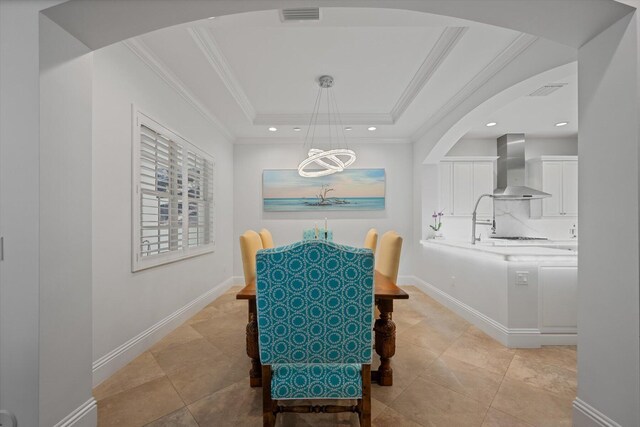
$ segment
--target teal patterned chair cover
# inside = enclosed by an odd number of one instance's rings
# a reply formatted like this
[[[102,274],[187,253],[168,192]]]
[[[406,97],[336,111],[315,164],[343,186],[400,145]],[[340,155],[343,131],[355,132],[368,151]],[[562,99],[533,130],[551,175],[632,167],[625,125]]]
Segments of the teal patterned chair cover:
[[[272,365],[271,394],[273,399],[353,399],[362,397],[361,364],[371,364],[374,297],[374,256],[370,249],[355,248],[313,239],[286,246],[257,251],[257,306],[260,358],[263,365]]]
[[[326,240],[325,237],[325,229],[323,228],[319,228],[318,231],[318,236],[317,240],[325,240],[332,242],[333,240],[333,231],[331,230],[327,230],[327,235]],[[315,230],[316,229],[306,229],[304,230],[303,231],[303,240],[312,240],[316,239]]]

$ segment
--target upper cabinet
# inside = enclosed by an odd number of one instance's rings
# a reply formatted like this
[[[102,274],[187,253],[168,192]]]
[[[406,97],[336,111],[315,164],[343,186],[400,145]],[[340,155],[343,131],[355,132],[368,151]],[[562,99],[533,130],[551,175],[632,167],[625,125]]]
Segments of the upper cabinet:
[[[534,188],[539,189],[552,195],[539,201],[531,201],[531,218],[570,216],[577,216],[578,212],[578,156],[543,156],[529,162],[529,185]]]
[[[477,200],[482,194],[492,194],[495,186],[495,163],[496,157],[454,157],[444,158],[439,164],[440,186],[440,205],[446,215],[451,216],[470,216]],[[491,198],[484,198],[479,205],[477,213],[479,217],[491,217],[493,213],[493,207]]]

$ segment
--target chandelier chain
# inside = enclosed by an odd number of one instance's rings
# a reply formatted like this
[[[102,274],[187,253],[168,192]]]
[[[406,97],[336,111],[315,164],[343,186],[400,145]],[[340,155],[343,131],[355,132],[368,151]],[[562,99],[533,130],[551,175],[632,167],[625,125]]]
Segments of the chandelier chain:
[[[342,171],[353,163],[356,159],[355,153],[349,149],[335,95],[330,89],[334,86],[333,76],[323,75],[318,79],[319,87],[318,91],[307,129],[303,146],[305,159],[298,165],[298,173],[304,177],[319,177]],[[325,146],[329,148],[321,149],[315,145],[316,130],[322,105],[323,89],[326,89],[326,109],[327,113],[326,122],[328,126],[329,140]],[[325,168],[306,170],[307,166]],[[346,148],[341,148],[340,135]],[[334,149],[334,125],[336,140]],[[332,114],[337,116],[332,120]],[[326,124],[323,119],[322,124]]]

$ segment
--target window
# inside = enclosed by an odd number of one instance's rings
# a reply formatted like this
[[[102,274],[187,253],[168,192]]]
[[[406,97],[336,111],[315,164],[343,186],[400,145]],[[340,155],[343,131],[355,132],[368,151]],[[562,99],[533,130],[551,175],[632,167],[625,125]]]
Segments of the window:
[[[133,203],[132,270],[136,271],[213,251],[214,247],[213,183],[214,165],[213,158],[190,143],[138,111],[134,114],[133,153]]]

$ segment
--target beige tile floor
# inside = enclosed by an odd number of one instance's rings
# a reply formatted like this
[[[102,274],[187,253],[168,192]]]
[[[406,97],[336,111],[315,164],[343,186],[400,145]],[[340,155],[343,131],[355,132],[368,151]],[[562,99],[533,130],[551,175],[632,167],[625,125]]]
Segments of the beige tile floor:
[[[374,426],[482,426],[486,427],[519,426],[570,426],[572,401],[576,393],[576,348],[567,346],[532,349],[508,349],[415,288],[405,287],[411,296],[409,301],[396,301],[397,349],[391,364],[394,370],[394,385],[390,387],[373,386],[372,413]],[[251,389],[248,384],[249,361],[245,354],[246,301],[235,301],[234,294],[240,288],[233,288],[95,389],[93,394],[98,401],[98,423],[100,427],[150,426],[155,427],[261,426],[261,389]],[[278,426],[344,426],[359,425],[355,414],[285,415],[278,417]],[[379,364],[376,356],[374,368]]]

